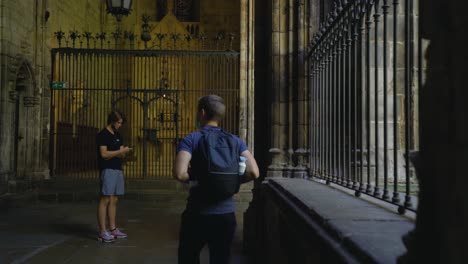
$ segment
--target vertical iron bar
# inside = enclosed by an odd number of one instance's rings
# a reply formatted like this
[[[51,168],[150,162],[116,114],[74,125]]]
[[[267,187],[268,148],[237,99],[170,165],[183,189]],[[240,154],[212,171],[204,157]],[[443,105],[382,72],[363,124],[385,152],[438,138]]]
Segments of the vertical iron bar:
[[[330,152],[330,164],[331,166],[330,171],[332,175],[333,182],[336,182],[338,179],[336,172],[336,127],[337,129],[336,122],[336,107],[337,109],[336,95],[338,80],[337,81],[338,76],[337,45],[337,37],[335,32],[332,44],[333,51],[332,54],[332,68],[331,83],[332,81],[331,91],[329,99],[330,103],[330,125],[331,129]]]
[[[338,153],[339,145],[339,113],[340,109],[339,92],[339,88],[341,81],[340,76],[341,78],[341,33],[338,27],[333,41],[334,49],[333,58],[334,68],[333,76],[332,78],[334,82],[331,101],[332,101],[332,131],[333,139],[332,146],[333,176],[335,182],[340,183],[339,167],[339,151]]]
[[[67,78],[66,79],[67,81],[66,86],[68,87],[67,92],[69,101],[68,102],[72,102],[73,98],[73,92],[72,88],[71,83],[73,77],[72,72],[72,68],[73,66],[71,62],[71,58],[72,54],[68,52],[67,57],[67,65],[66,74]],[[72,170],[74,169],[73,165],[74,158],[69,156],[72,154],[68,151],[66,155],[67,157],[67,164],[66,168],[70,168]],[[67,110],[68,114],[66,120],[66,122],[70,122],[70,124],[73,117],[72,114],[72,105],[69,103],[69,106]],[[70,132],[65,136],[71,140],[72,142],[72,131],[68,131]]]
[[[388,130],[387,132],[388,126],[388,104],[387,91],[388,87],[387,64],[387,44],[388,38],[387,34],[388,18],[388,10],[390,6],[388,4],[388,0],[383,0],[383,7],[382,5],[383,13],[383,104],[384,128],[383,126],[384,138],[384,158],[383,156],[384,162],[384,166],[383,170],[384,174],[384,184],[383,199],[387,200],[389,199],[388,184]]]
[[[397,60],[398,52],[398,14],[398,10],[399,0],[394,0],[393,3],[393,152],[394,156],[393,157],[394,189],[393,193],[392,202],[398,204],[400,203],[400,199],[398,191],[398,146],[399,140],[398,117],[398,81],[397,68],[398,58]]]
[[[339,97],[341,108],[339,122],[341,125],[341,129],[339,130],[340,140],[339,138],[340,143],[339,156],[340,154],[341,180],[341,184],[346,186],[348,182],[347,176],[346,163],[346,159],[345,138],[347,129],[346,122],[346,105],[347,107],[346,98],[346,59],[347,55],[346,51],[347,43],[347,24],[348,22],[346,18],[343,18],[341,44],[341,89],[340,87],[341,93]]]
[[[325,175],[325,144],[326,140],[324,132],[325,124],[325,93],[327,85],[327,61],[328,57],[325,51],[325,45],[323,45],[321,49],[321,64],[320,69],[321,67],[320,78],[320,96],[319,100],[320,100],[319,104],[320,108],[320,138],[320,172],[322,177],[326,176]]]
[[[317,130],[316,145],[317,150],[316,157],[317,157],[316,162],[316,169],[315,176],[320,177],[324,176],[321,173],[323,167],[322,164],[322,146],[323,142],[322,133],[322,124],[323,120],[322,117],[323,113],[322,108],[322,91],[324,84],[324,80],[323,75],[324,71],[323,67],[324,63],[323,52],[322,54],[323,48],[323,44],[316,50],[316,69],[315,74],[316,82],[315,80],[317,92],[316,90],[317,99],[316,102]]]
[[[79,102],[81,102],[77,107],[76,117],[77,127],[78,141],[80,144],[79,148],[80,148],[81,155],[84,155],[85,153],[84,135],[82,135],[83,131],[84,125],[82,122],[82,117],[80,113],[78,112],[82,106],[82,100],[84,100],[83,78],[82,77],[82,54],[78,52],[77,57],[78,55],[77,62],[77,79],[74,81],[78,84],[78,80],[79,81],[78,90]],[[87,169],[84,162],[86,161],[86,159],[82,161],[79,162],[81,163],[80,170],[80,174],[85,178],[85,173]]]
[[[56,152],[55,147],[56,147],[55,140],[55,136],[56,134],[55,129],[56,129],[55,122],[55,113],[56,111],[54,102],[56,95],[56,91],[52,89],[52,83],[48,83],[50,91],[51,89],[50,112],[50,125],[49,148],[49,168],[51,175],[52,179],[55,179],[55,170],[56,162],[54,158],[56,156]],[[57,60],[57,55],[56,50],[52,49],[51,54],[51,82],[55,81],[57,76],[55,76],[56,68],[58,64],[56,60]]]
[[[379,0],[375,0],[374,5],[374,20],[375,24],[374,27],[375,31],[374,44],[374,50],[375,48],[374,55],[375,59],[374,76],[375,78],[374,103],[375,125],[375,186],[373,195],[377,197],[381,195],[379,184],[379,123],[379,49],[378,45],[379,39],[379,29],[378,31],[380,13],[379,12]]]
[[[335,160],[336,173],[338,184],[343,184],[343,175],[342,160],[341,158],[342,154],[342,150],[341,146],[342,142],[341,139],[341,135],[343,128],[341,124],[343,104],[342,103],[342,95],[343,73],[343,48],[342,50],[343,42],[343,25],[341,22],[338,28],[338,40],[336,44],[337,46],[337,56],[336,63],[337,69],[336,76],[337,84],[336,82],[335,100],[336,106],[335,117],[336,121],[335,138],[335,156],[336,162]]]
[[[405,158],[406,190],[405,200],[404,205],[406,209],[412,206],[410,194],[410,162],[409,158],[410,142],[411,133],[410,128],[411,116],[410,118],[411,106],[411,86],[410,82],[412,79],[412,67],[411,63],[413,52],[410,45],[411,37],[410,21],[412,18],[412,1],[408,0],[405,0],[405,88],[405,153]]]
[[[358,90],[359,69],[358,64],[358,44],[360,45],[358,41],[359,33],[358,29],[359,25],[359,13],[358,6],[356,1],[353,6],[353,13],[354,21],[352,26],[353,30],[353,47],[352,45],[353,53],[352,63],[353,73],[352,91],[353,95],[353,134],[354,132],[353,141],[353,168],[354,182],[353,189],[355,189],[357,194],[359,186],[358,184],[359,180],[357,159],[358,151],[358,117],[359,109],[357,97],[358,95],[357,89]]]
[[[146,79],[146,74],[144,71],[146,68],[146,59],[145,61],[146,56],[144,53],[140,58],[139,67],[140,65],[140,85],[136,88],[143,91],[143,103],[142,107],[143,113],[142,112],[143,121],[142,125],[143,131],[143,138],[142,143],[143,141],[142,166],[142,178],[146,180],[147,178],[147,142],[148,138],[147,123],[148,105],[147,90],[145,85]]]
[[[309,150],[311,154],[309,175],[310,174],[314,175],[312,173],[315,169],[315,154],[314,150],[315,145],[315,141],[312,141],[312,137],[315,133],[315,124],[316,120],[314,116],[315,112],[314,113],[315,102],[314,104],[315,96],[315,88],[313,74],[313,69],[314,61],[311,61],[310,63],[308,75],[307,74],[308,82],[308,88],[310,96],[309,108],[308,109],[310,118],[311,118],[309,130],[309,134],[308,135],[310,144],[309,146]]]
[[[329,104],[328,102],[329,98],[329,94],[331,86],[331,53],[329,40],[326,46],[326,54],[325,52],[326,60],[326,65],[325,63],[326,71],[325,81],[326,85],[324,88],[323,100],[324,122],[323,134],[325,139],[324,142],[324,172],[327,178],[327,182],[331,180],[331,175],[329,169],[329,140],[331,132],[329,125]]]
[[[327,172],[331,179],[333,182],[335,179],[333,171],[333,141],[334,137],[333,122],[333,100],[334,78],[335,74],[334,51],[334,47],[333,45],[334,43],[332,39],[329,44],[330,45],[329,50],[329,80],[328,84],[326,100],[327,108],[327,127],[329,135],[327,135],[328,140],[327,145]]]
[[[346,124],[345,142],[346,156],[346,167],[348,183],[348,188],[353,188],[353,184],[355,183],[353,176],[353,171],[351,167],[352,157],[352,149],[353,145],[352,140],[352,96],[353,84],[352,49],[352,41],[353,16],[353,12],[351,8],[348,12],[348,20],[346,50],[346,65],[345,63],[347,69],[346,74],[346,97],[345,95],[347,105],[345,113],[347,113],[345,124]]]
[[[358,12],[360,17],[359,20],[359,28],[358,41],[359,45],[358,58],[359,56],[358,63],[359,74],[358,81],[359,92],[360,90],[358,101],[358,110],[360,119],[359,122],[359,128],[358,132],[359,138],[360,165],[360,169],[359,173],[360,175],[360,179],[359,189],[356,193],[356,196],[360,196],[361,193],[365,191],[364,176],[364,128],[365,112],[363,108],[364,107],[364,103],[363,97],[365,93],[364,78],[364,59],[363,61],[364,53],[365,24],[364,20],[365,10],[365,1],[364,4],[360,4],[359,7],[360,7]]]
[[[366,193],[371,193],[371,173],[370,168],[371,170],[370,145],[371,136],[370,115],[370,92],[371,87],[370,82],[371,82],[370,75],[370,39],[371,23],[372,25],[371,18],[371,3],[367,3],[365,9],[366,7],[366,145],[367,151],[366,155],[367,167],[367,180]]]
[[[314,61],[311,61],[311,64],[309,74],[310,96],[311,94],[310,106],[311,128],[309,131],[309,140],[311,144],[310,147],[311,161],[310,159],[311,168],[310,173],[314,177],[317,166],[316,165],[317,156],[316,155],[316,147],[317,130],[316,130],[318,119],[316,115],[316,102],[317,96],[316,91],[317,87],[316,82],[316,75],[315,77],[317,61],[315,55]]]
[[[323,82],[322,75],[322,65],[323,61],[320,54],[321,50],[319,49],[316,56],[317,60],[315,64],[315,73],[316,95],[316,102],[315,109],[316,113],[315,115],[317,119],[316,126],[316,135],[314,135],[315,140],[316,152],[315,151],[316,157],[315,176],[320,176],[319,172],[321,168],[320,164],[321,164],[321,120],[321,94],[322,80]]]

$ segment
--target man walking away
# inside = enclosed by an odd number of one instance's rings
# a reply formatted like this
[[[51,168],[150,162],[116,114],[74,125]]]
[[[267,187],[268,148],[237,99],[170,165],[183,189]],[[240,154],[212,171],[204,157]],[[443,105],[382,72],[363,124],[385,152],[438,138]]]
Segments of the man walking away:
[[[199,263],[199,253],[206,243],[210,252],[210,263],[215,264],[229,263],[231,246],[236,227],[234,194],[239,190],[240,183],[259,178],[259,170],[256,162],[246,145],[240,138],[224,131],[217,126],[225,114],[225,105],[223,99],[216,95],[208,95],[199,99],[196,118],[201,130],[191,133],[182,140],[177,149],[177,155],[174,162],[173,173],[174,178],[184,183],[190,183],[190,192],[186,208],[182,215],[179,238],[178,260],[180,264],[191,263]],[[246,159],[245,171],[242,163]],[[189,163],[191,168],[189,173]]]

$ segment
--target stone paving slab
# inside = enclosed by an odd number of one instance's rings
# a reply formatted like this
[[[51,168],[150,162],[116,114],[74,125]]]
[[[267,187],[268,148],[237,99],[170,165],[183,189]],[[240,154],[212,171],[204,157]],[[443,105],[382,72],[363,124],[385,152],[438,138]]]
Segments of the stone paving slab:
[[[0,215],[0,259],[0,263],[144,263],[177,263],[178,232],[179,232],[180,215],[184,208],[184,203],[163,207],[156,207],[149,202],[122,200],[118,207],[118,224],[130,237],[111,244],[104,244],[97,241],[96,203],[38,203],[18,208],[13,208]],[[247,258],[241,254],[243,214],[248,204],[240,204],[236,213],[238,226],[232,252],[232,263],[248,263]],[[202,263],[208,263],[208,252],[205,247],[201,255]]]

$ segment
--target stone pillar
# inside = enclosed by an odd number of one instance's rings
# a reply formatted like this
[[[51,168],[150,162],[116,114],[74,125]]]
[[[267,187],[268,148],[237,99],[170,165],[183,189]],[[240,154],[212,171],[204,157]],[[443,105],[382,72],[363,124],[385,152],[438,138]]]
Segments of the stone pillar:
[[[254,114],[253,112],[255,99],[254,82],[254,70],[255,60],[254,62],[255,55],[254,50],[255,46],[254,37],[254,23],[255,19],[254,4],[254,0],[241,0],[241,15],[240,22],[241,20],[240,37],[241,42],[240,57],[240,116],[239,114],[240,122],[240,135],[246,142],[252,149],[254,145]]]
[[[468,69],[465,62],[468,57],[468,51],[466,47],[468,22],[466,14],[468,7],[468,2],[461,0],[451,0],[443,1],[430,0],[421,2],[422,28],[423,37],[431,41],[426,56],[428,65],[427,70],[427,80],[420,94],[421,142],[419,183],[420,187],[418,212],[414,237],[414,243],[408,243],[409,255],[401,262],[410,263],[465,263],[468,258],[468,199],[466,169],[468,162],[468,120],[465,115],[468,111],[468,91],[466,87],[468,80]]]
[[[297,115],[295,115],[295,111],[297,103],[295,101],[295,87],[297,84],[297,74],[295,66],[295,62],[296,58],[294,57],[296,44],[295,39],[296,32],[294,27],[296,10],[295,11],[296,3],[292,0],[285,0],[284,12],[286,17],[286,27],[287,27],[285,36],[286,48],[286,66],[287,68],[284,72],[284,77],[287,78],[287,84],[280,89],[285,89],[285,101],[287,101],[287,107],[285,115],[287,115],[287,151],[286,149],[287,157],[287,163],[284,169],[283,177],[292,177],[294,170],[294,154],[295,136],[295,130],[297,123]]]
[[[294,177],[301,178],[307,177],[307,159],[306,161],[308,146],[308,133],[309,127],[307,111],[308,107],[308,81],[307,83],[308,66],[306,60],[306,50],[308,38],[307,21],[307,15],[306,17],[307,8],[305,0],[299,0],[297,8],[298,41],[297,46],[297,59],[296,63],[297,67],[298,80],[296,83],[297,105],[296,103],[297,122],[296,126],[297,136],[297,143],[295,151],[295,155],[297,159],[297,164],[294,170]]]
[[[288,136],[287,123],[288,104],[287,99],[287,51],[287,18],[285,11],[286,0],[272,0],[272,29],[271,48],[272,52],[271,56],[272,74],[271,86],[272,84],[271,109],[272,138],[270,152],[272,156],[272,163],[268,169],[267,177],[279,177],[283,176],[283,171],[286,164],[286,157],[284,151],[287,146],[287,134]]]

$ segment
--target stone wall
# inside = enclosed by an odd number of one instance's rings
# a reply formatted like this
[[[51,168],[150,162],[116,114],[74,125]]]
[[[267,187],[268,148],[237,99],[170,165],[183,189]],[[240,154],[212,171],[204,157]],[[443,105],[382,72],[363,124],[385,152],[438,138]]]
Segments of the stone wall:
[[[404,217],[388,211],[380,207],[359,199],[354,199],[345,193],[317,182],[300,179],[275,178],[264,181],[260,189],[261,193],[257,197],[255,229],[252,222],[244,226],[244,247],[253,257],[255,263],[379,263],[395,263],[398,258],[406,249],[400,237],[414,227],[414,222]]]
[[[240,25],[241,3],[240,1],[228,1],[205,0],[197,2],[200,4],[197,8],[199,12],[199,17],[198,21],[180,23],[185,26],[190,25],[199,26],[199,33],[204,33],[207,37],[211,43],[218,32],[224,32],[227,39],[227,34],[234,33],[235,35],[235,39],[233,43],[233,49],[238,50],[240,49]],[[141,16],[144,14],[150,16],[150,26],[153,31],[158,25],[157,14],[158,14],[156,1],[150,0],[144,0],[140,1],[134,1],[133,11],[119,26],[124,30],[134,31],[139,42],[141,31]],[[164,25],[166,28],[155,30],[164,33],[169,32],[171,33],[177,31],[175,25]],[[168,8],[172,8],[173,3],[168,2]],[[154,33],[152,38],[155,38]],[[184,35],[188,33],[185,31]]]
[[[30,188],[33,180],[48,178],[49,143],[50,93],[49,86],[50,64],[50,49],[58,45],[54,37],[54,32],[60,30],[70,30],[76,28],[84,28],[91,31],[100,31],[104,22],[104,1],[23,1],[1,0],[1,29],[0,33],[1,53],[0,128],[0,193],[21,191]]]
[[[59,44],[53,33],[61,30],[68,36],[71,30],[76,30],[81,34],[86,31],[94,33],[107,32],[107,38],[111,40],[111,33],[117,29],[135,32],[136,41],[139,41],[143,14],[153,15],[156,1],[133,1],[132,12],[120,22],[105,12],[106,6],[105,1],[87,0],[74,1],[52,0],[21,1],[1,0],[1,29],[0,33],[1,53],[0,127],[0,194],[8,191],[8,181],[10,185],[10,191],[15,191],[16,187],[24,189],[30,187],[31,180],[48,178],[50,122],[51,105],[49,85],[51,68],[50,49],[58,47]],[[199,23],[209,38],[213,39],[216,32],[235,33],[234,49],[240,50],[240,23],[241,1],[222,1],[210,0],[200,2]],[[83,38],[76,40],[75,47],[86,47],[86,43]],[[72,46],[72,39],[62,39],[62,46]],[[17,185],[24,185],[24,188]]]

